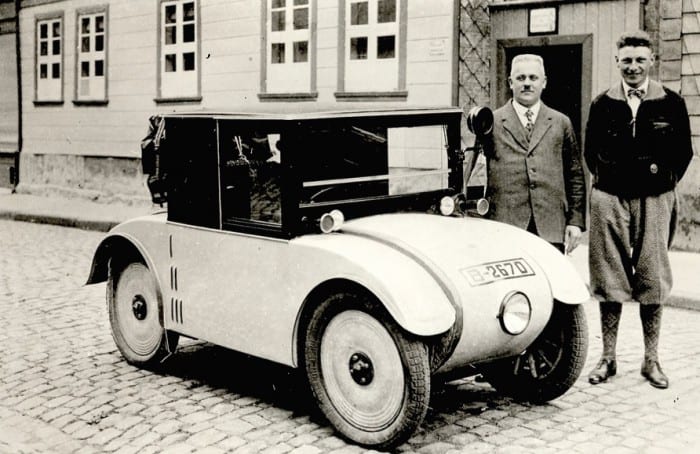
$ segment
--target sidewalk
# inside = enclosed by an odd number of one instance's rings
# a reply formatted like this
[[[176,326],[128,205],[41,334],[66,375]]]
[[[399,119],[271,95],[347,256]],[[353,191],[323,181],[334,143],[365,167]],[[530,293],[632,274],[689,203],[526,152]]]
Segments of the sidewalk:
[[[77,199],[69,199],[22,194],[12,194],[8,191],[0,189],[0,219],[8,219],[31,222],[53,224],[90,230],[106,231],[124,220],[147,214],[160,208],[156,206],[129,206],[121,204],[107,204]],[[700,253],[671,251],[670,256],[674,279],[673,291],[667,303],[672,306],[700,311]],[[588,245],[580,245],[570,257],[583,278],[588,281]]]

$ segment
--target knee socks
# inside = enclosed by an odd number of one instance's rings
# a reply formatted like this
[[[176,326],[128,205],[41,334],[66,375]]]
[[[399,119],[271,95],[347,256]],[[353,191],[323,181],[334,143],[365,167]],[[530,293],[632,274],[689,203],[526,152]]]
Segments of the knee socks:
[[[622,308],[622,304],[617,302],[600,302],[601,325],[603,345],[603,351],[602,358],[613,359],[616,357],[616,346],[618,330]]]
[[[662,309],[662,305],[650,304],[640,304],[640,316],[642,323],[644,337],[645,355],[645,361],[658,361],[658,351],[657,353],[661,325]]]

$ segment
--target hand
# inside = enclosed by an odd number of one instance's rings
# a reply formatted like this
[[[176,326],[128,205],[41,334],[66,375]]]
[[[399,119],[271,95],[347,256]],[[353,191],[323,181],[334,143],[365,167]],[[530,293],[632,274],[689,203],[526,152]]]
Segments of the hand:
[[[568,254],[572,252],[578,245],[580,241],[582,234],[580,227],[571,225],[567,225],[565,231],[565,241],[564,239],[565,247],[565,253]]]

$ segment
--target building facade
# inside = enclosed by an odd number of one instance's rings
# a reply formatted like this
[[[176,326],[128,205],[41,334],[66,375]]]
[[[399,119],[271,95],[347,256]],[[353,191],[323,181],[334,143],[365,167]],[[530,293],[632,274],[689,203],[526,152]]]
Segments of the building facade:
[[[334,103],[383,101],[400,104],[451,105],[456,103],[455,69],[458,1],[448,0],[102,0],[24,0],[19,14],[20,36],[23,141],[19,190],[30,192],[71,193],[105,200],[146,198],[140,171],[140,141],[145,134],[148,117],[154,113],[202,109],[229,110],[252,105],[295,102]]]
[[[17,53],[16,5],[14,1],[0,0],[0,54],[3,58],[0,64],[0,188],[9,188],[13,187],[19,148],[19,109]]]

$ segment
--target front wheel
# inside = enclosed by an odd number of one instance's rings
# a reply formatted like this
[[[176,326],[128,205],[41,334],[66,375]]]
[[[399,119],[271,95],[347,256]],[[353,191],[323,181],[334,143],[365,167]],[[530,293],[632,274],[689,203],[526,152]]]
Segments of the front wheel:
[[[553,312],[549,322],[538,338],[521,354],[515,357],[498,361],[485,367],[483,373],[488,382],[499,391],[512,396],[517,399],[537,403],[543,403],[561,396],[571,388],[580,375],[586,359],[588,343],[588,334],[584,308],[580,305],[569,305],[555,302]]]
[[[167,332],[162,326],[162,316],[159,305],[159,295],[154,277],[146,265],[139,262],[132,262],[121,268],[113,269],[110,273],[107,288],[107,304],[112,331],[112,335],[118,348],[128,362],[135,365],[145,367],[152,367],[157,365],[167,356],[169,351],[174,351],[178,341],[178,334]]]
[[[340,294],[329,298],[315,310],[308,325],[304,350],[306,371],[311,390],[322,412],[338,431],[353,442],[376,449],[390,449],[406,441],[421,423],[427,411],[430,392],[430,368],[427,346],[420,341],[411,338],[398,327],[384,311],[352,294]]]

